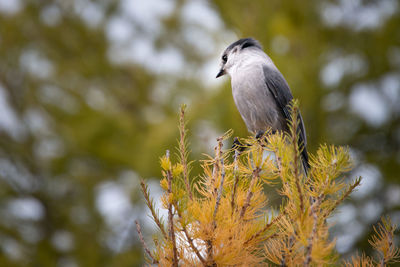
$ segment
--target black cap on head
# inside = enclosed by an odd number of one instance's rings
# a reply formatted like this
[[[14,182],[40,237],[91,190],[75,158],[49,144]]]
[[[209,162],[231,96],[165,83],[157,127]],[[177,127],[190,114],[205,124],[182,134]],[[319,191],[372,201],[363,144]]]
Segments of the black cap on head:
[[[256,40],[252,38],[243,38],[228,46],[225,50],[222,57],[222,66],[216,77],[217,78],[222,76],[226,74],[225,65],[226,64],[228,60],[228,56],[231,51],[235,52],[238,50],[242,50],[246,48],[253,47],[257,48],[262,50],[260,43]]]
[[[243,49],[249,47],[256,47],[260,49],[262,49],[262,48],[259,42],[256,40],[252,38],[243,38],[233,43],[229,46],[228,46],[227,50],[230,50],[237,46],[240,46],[242,50]]]

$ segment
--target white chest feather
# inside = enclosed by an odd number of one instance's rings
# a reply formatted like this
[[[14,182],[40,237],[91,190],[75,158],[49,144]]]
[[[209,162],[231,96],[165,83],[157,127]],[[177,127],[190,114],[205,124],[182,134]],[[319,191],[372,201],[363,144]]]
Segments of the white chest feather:
[[[254,64],[252,65],[246,65],[236,69],[234,73],[231,76],[232,92],[235,103],[249,131],[254,132],[261,130],[266,130],[270,127],[275,130],[281,130],[284,126],[279,119],[279,115],[275,100],[271,94],[265,82],[262,64]]]

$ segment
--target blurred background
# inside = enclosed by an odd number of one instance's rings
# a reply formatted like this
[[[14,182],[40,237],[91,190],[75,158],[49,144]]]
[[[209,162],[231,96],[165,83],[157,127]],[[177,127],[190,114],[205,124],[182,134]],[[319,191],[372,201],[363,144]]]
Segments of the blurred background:
[[[202,153],[212,152],[216,137],[232,127],[236,136],[247,136],[247,131],[234,105],[228,78],[215,79],[223,49],[238,38],[251,36],[259,40],[286,78],[295,97],[300,100],[310,150],[313,154],[321,143],[349,146],[356,165],[349,178],[364,177],[362,187],[342,206],[332,221],[335,225],[331,233],[337,237],[337,250],[346,257],[360,250],[368,251],[367,236],[382,214],[389,214],[395,223],[400,223],[400,29],[400,2],[396,0],[295,0],[291,1],[201,0],[55,0],[0,0],[0,266],[141,266],[143,262],[142,248],[132,224],[138,218],[148,239],[155,229],[139,191],[138,178],[146,178],[155,199],[161,195],[159,158],[167,149],[174,149],[178,135],[177,115],[180,104],[187,103],[192,158],[203,159]]]

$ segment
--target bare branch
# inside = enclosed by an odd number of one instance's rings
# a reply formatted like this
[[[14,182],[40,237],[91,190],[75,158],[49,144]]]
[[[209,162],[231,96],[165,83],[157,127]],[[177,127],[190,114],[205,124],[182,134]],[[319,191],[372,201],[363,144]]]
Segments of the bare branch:
[[[312,259],[311,255],[313,246],[313,241],[315,240],[317,233],[317,224],[318,220],[317,215],[317,211],[315,211],[319,208],[320,200],[319,198],[318,200],[314,202],[310,209],[311,209],[311,213],[313,217],[313,225],[312,232],[308,240],[308,244],[306,248],[306,258],[304,264],[304,266],[310,266]]]
[[[207,266],[206,263],[205,259],[202,257],[199,251],[195,245],[194,246],[193,240],[190,236],[185,225],[181,223],[182,229],[187,239],[189,244],[192,249],[203,265],[203,266]],[[176,207],[177,213],[180,220],[182,223],[182,215],[178,208],[179,207]]]
[[[326,218],[336,209],[338,205],[344,201],[356,187],[360,185],[361,181],[361,177],[358,177],[353,184],[349,186],[345,193],[338,199],[335,202],[331,208],[327,211],[325,213],[323,217]]]
[[[159,262],[154,258],[149,249],[144,239],[142,234],[140,225],[138,221],[136,220],[135,219],[136,229],[137,231],[141,242],[145,251],[149,257],[152,261],[152,264],[158,264]]]
[[[220,185],[218,191],[218,193],[214,210],[213,216],[213,220],[214,224],[216,223],[215,221],[217,212],[219,207],[222,194],[224,181],[225,177],[224,160],[224,159],[222,156],[220,160],[221,172],[221,180]]]
[[[240,213],[240,217],[241,219],[244,215],[247,209],[250,204],[251,199],[253,194],[252,189],[254,185],[254,184],[259,177],[259,172],[260,174],[261,170],[259,167],[256,167],[253,171],[253,173],[249,188],[247,194],[245,204],[244,204]]]
[[[220,166],[219,165],[220,160],[221,156],[222,143],[223,137],[219,137],[217,138],[218,144],[216,148],[215,146],[216,153],[215,151],[215,156],[213,168],[213,171],[211,179],[211,184],[214,188],[213,189],[213,193],[216,197],[217,193],[217,188],[215,184],[215,183]]]
[[[271,222],[266,224],[262,229],[253,235],[247,240],[245,241],[244,245],[248,244],[251,241],[258,238],[260,236],[264,233],[275,224],[275,222],[281,218],[283,214],[279,214],[279,215],[275,217],[275,218],[271,220]],[[271,235],[271,236],[267,238],[270,238],[274,235]]]
[[[218,199],[219,192],[218,194],[217,188],[215,185],[216,180],[219,169],[222,168],[223,176],[222,178],[221,176],[221,183],[220,190],[222,195],[222,188],[224,180],[225,175],[225,171],[223,168],[223,157],[221,157],[221,154],[223,137],[219,137],[217,138],[218,144],[216,148],[216,155],[214,161],[213,171],[211,179],[211,183],[214,188],[213,191],[213,195],[217,196],[214,211],[212,225],[214,230],[216,227],[216,223],[215,219],[219,204],[220,198],[220,196]],[[215,264],[213,258],[212,251],[213,253],[213,241],[211,240],[206,240],[206,245],[208,258],[207,261],[213,263],[212,265]],[[220,165],[221,163],[222,167]]]
[[[235,150],[234,159],[234,184],[232,193],[231,198],[231,209],[232,214],[233,214],[235,207],[235,199],[237,190],[238,180],[239,182],[238,167],[238,160],[239,152],[236,148]]]
[[[143,194],[146,202],[146,204],[149,208],[151,212],[153,218],[156,224],[160,230],[165,239],[168,239],[168,237],[166,233],[163,225],[161,221],[155,211],[150,197],[148,189],[146,185],[142,179],[140,182],[140,183],[142,191]]]

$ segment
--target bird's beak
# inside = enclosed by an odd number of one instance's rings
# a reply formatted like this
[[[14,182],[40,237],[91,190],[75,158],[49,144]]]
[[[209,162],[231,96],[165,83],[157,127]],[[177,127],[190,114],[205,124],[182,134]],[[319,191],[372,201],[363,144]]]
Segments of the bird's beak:
[[[217,78],[226,74],[224,69],[222,68],[221,68],[216,77]]]

